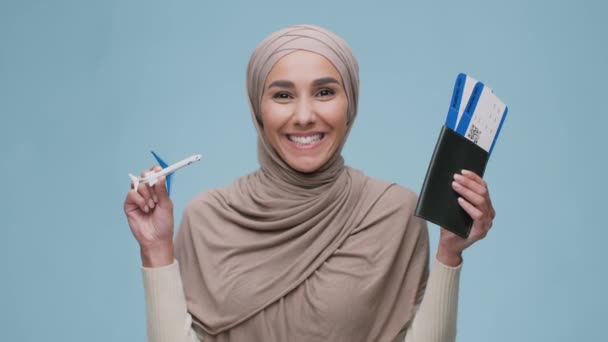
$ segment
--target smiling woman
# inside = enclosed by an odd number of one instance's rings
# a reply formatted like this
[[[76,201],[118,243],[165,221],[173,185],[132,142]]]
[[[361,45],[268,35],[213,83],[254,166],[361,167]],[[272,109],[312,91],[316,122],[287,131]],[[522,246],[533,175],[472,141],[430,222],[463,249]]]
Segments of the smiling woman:
[[[339,73],[330,61],[321,55],[307,51],[296,51],[280,59],[272,68],[267,78],[261,105],[263,129],[268,140],[280,156],[284,160],[294,169],[306,173],[313,172],[325,164],[341,145],[347,130],[347,116],[348,102]]]
[[[465,241],[443,229],[438,250],[430,276],[427,222],[413,215],[417,197],[413,192],[394,183],[377,180],[345,165],[341,152],[357,114],[358,88],[358,65],[348,45],[338,35],[317,26],[297,25],[278,31],[269,36],[254,50],[247,68],[247,87],[253,121],[258,133],[258,154],[260,169],[237,180],[229,186],[206,191],[191,200],[184,213],[175,242],[173,238],[173,207],[162,179],[151,187],[143,185],[129,191],[124,206],[132,232],[140,244],[147,304],[148,334],[151,341],[398,341],[417,342],[454,340],[461,252],[486,234],[492,222],[493,211],[485,183],[471,172],[455,177],[454,188],[463,198],[460,203],[474,218],[471,237]]]

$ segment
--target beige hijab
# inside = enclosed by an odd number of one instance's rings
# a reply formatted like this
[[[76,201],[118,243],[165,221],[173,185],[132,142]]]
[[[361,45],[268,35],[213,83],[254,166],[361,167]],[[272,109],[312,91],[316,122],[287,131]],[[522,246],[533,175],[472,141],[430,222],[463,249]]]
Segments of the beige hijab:
[[[176,254],[179,261],[189,310],[196,330],[206,341],[392,341],[413,317],[415,306],[420,302],[428,273],[428,238],[425,222],[413,216],[415,194],[397,185],[372,179],[345,165],[339,150],[319,171],[303,174],[289,167],[274,150],[263,134],[260,105],[265,80],[272,67],[281,57],[296,50],[307,50],[320,54],[332,62],[341,75],[348,99],[348,114],[349,131],[356,116],[358,92],[358,65],[348,45],[338,36],[318,26],[298,25],[279,30],[268,37],[253,51],[247,70],[247,87],[254,123],[258,132],[258,153],[260,169],[237,180],[227,187],[205,192],[193,199],[186,208],[176,239]]]

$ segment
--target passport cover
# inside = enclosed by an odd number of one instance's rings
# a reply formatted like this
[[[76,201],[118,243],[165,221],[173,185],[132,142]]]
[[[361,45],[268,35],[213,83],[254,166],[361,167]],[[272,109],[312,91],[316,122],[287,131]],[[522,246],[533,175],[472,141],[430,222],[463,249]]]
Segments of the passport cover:
[[[468,237],[472,224],[472,219],[458,203],[458,193],[454,191],[451,185],[454,173],[461,173],[462,169],[470,170],[482,177],[489,157],[489,153],[471,141],[444,125],[441,130],[438,140],[436,144],[418,200],[415,215],[421,217],[446,229],[464,238]]]

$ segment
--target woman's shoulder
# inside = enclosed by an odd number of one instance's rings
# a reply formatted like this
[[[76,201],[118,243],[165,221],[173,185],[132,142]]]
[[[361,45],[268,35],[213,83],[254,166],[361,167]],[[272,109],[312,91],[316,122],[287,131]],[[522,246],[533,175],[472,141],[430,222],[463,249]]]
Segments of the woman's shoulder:
[[[400,229],[407,226],[406,231],[410,234],[418,234],[426,232],[426,225],[425,220],[415,215],[415,210],[418,199],[417,193],[411,189],[398,183],[384,180],[369,176],[365,176],[367,185],[374,188],[382,187],[383,191],[377,198],[368,215],[368,221],[373,225],[379,222],[389,222],[389,225],[382,225],[387,229]],[[400,223],[395,225],[395,222]]]
[[[418,196],[413,190],[392,181],[386,189],[382,196],[378,200],[378,207],[394,208],[408,216],[413,216],[417,202]]]
[[[397,183],[393,182],[387,189],[384,196],[383,196],[386,201],[389,201],[410,207],[415,207],[418,197],[416,193],[411,189]]]
[[[240,176],[227,185],[220,186],[213,188],[202,190],[190,199],[187,203],[185,210],[188,211],[196,210],[205,207],[214,206],[218,204],[229,202],[230,195],[238,191],[237,189],[247,184],[248,180],[252,177],[254,177],[256,172],[251,172],[251,173]]]
[[[362,177],[365,177],[368,186],[374,188],[384,188],[382,195],[378,199],[378,205],[387,206],[396,206],[414,212],[418,197],[416,192],[409,188],[400,184],[366,175],[358,170],[352,169],[352,171],[361,174]]]

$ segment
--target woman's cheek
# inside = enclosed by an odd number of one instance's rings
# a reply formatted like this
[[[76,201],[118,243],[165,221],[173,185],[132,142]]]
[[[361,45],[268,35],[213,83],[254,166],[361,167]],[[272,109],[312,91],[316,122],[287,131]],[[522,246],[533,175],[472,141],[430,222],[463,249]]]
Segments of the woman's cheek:
[[[336,128],[343,125],[346,121],[347,112],[347,105],[341,101],[328,101],[320,107],[319,111],[323,116],[326,121]]]
[[[277,119],[284,119],[284,118],[289,116],[292,111],[292,105],[290,104],[284,104],[274,103],[270,105],[270,113]]]

